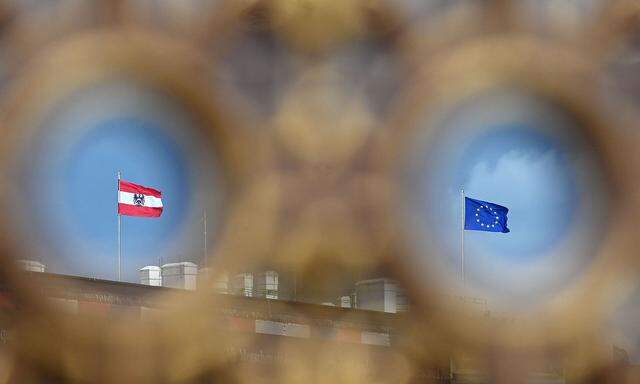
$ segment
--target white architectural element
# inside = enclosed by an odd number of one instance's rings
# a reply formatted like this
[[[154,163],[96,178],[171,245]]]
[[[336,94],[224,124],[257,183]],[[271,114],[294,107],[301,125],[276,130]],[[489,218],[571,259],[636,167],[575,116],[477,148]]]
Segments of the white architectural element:
[[[246,272],[235,275],[232,282],[232,288],[231,293],[237,295],[248,297],[252,297],[254,292],[253,291],[254,283],[253,274],[249,272]]]
[[[396,304],[396,311],[399,312],[407,312],[409,309],[409,299],[406,292],[403,288],[397,287]]]
[[[365,280],[356,283],[356,288],[357,308],[371,310],[393,313],[397,313],[397,283],[393,280],[385,278],[380,278],[378,279]]]
[[[163,264],[161,274],[162,282],[162,286],[166,287],[192,290],[196,290],[196,284],[198,269],[196,264],[189,262],[181,262],[177,263]]]
[[[302,338],[309,338],[311,335],[311,330],[309,325],[289,323],[280,322],[264,320],[255,320],[255,333],[283,336]]]
[[[269,299],[278,299],[278,272],[270,270],[256,274],[254,283],[256,296]]]
[[[145,266],[139,270],[140,284],[154,286],[162,286],[162,279],[161,268],[158,266]]]
[[[45,272],[46,268],[46,266],[42,263],[37,261],[21,259],[20,260],[16,260],[18,267],[19,268],[26,271],[37,272]]]
[[[345,308],[350,308],[352,307],[351,302],[351,297],[349,296],[341,296],[340,299],[340,307]]]
[[[207,267],[208,268],[203,268],[198,271],[198,285],[202,288],[206,284],[216,293],[225,294],[229,293],[229,278],[227,272],[218,273],[214,273],[211,268]]]

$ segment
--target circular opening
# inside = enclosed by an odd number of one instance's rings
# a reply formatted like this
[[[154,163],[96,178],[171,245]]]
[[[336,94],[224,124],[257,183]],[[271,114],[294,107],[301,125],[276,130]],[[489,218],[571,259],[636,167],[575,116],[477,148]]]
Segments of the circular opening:
[[[209,244],[213,240],[225,187],[217,159],[206,146],[207,141],[201,121],[169,94],[124,78],[115,78],[76,90],[45,112],[36,127],[36,132],[29,140],[14,169],[19,201],[13,208],[14,219],[31,251],[29,258],[44,264],[47,271],[113,280],[117,278],[118,231],[117,216],[117,173],[121,170],[123,180],[160,190],[162,194],[163,213],[155,219],[122,216],[122,280],[139,283],[139,269],[148,265],[188,261],[204,266],[203,213],[207,213]]]
[[[432,279],[452,292],[487,299],[491,310],[517,311],[532,309],[578,279],[591,263],[607,227],[609,206],[607,185],[602,164],[592,143],[576,118],[555,104],[535,95],[512,89],[498,89],[466,99],[450,110],[428,121],[407,152],[401,183],[404,193],[402,210],[408,220],[412,241],[419,251],[413,261],[426,278]],[[463,212],[462,189],[466,197],[486,202],[479,205],[482,211]],[[498,208],[490,203],[506,207],[508,212],[495,213]],[[493,221],[487,218],[484,211],[490,214]]]

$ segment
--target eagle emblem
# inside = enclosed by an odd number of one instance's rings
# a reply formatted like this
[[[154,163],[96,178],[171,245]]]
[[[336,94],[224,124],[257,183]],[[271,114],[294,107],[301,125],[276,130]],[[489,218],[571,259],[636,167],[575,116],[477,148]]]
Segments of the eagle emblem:
[[[135,206],[143,206],[144,204],[144,194],[134,194],[133,197],[133,202]]]

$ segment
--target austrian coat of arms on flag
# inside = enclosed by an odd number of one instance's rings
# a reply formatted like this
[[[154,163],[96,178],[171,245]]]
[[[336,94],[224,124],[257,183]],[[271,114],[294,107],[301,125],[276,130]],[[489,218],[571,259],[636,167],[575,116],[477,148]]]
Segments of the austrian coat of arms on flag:
[[[163,213],[162,193],[155,189],[143,186],[122,180],[119,182],[118,199],[118,213],[122,215],[144,217],[158,217]]]

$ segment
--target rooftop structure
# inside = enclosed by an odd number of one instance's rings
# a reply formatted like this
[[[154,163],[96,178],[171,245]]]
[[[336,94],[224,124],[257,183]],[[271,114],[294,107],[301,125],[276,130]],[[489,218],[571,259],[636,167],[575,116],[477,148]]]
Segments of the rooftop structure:
[[[161,269],[162,286],[171,288],[175,288],[191,290],[195,290],[197,285],[197,279],[198,269],[197,265],[191,262],[180,262],[176,263],[172,263],[164,264]]]
[[[398,312],[398,290],[397,283],[393,280],[386,278],[380,278],[376,279],[364,280],[356,283],[356,307],[360,309],[364,309],[392,313]]]
[[[162,286],[162,280],[161,267],[157,266],[145,266],[139,270],[140,282],[141,284],[155,286]]]
[[[45,272],[46,268],[45,264],[34,260],[18,259],[20,260],[16,260],[18,267],[19,268],[26,271],[37,272]]]

